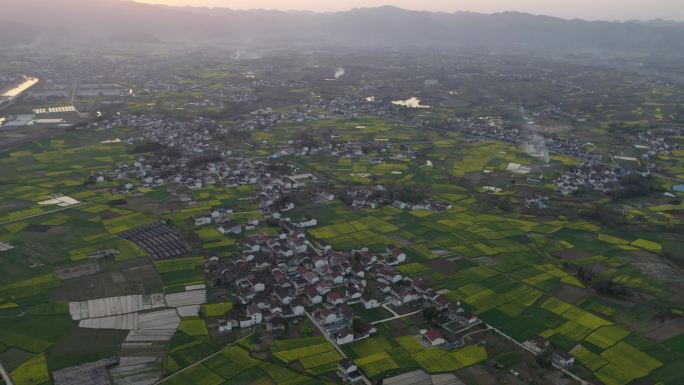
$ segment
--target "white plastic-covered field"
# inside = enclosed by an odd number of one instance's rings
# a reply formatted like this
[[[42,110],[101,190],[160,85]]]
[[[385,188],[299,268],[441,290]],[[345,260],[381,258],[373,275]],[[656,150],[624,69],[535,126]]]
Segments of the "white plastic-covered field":
[[[152,294],[150,295],[133,295],[102,298],[79,302],[70,302],[69,308],[72,319],[77,320],[81,320],[89,318],[96,318],[107,317],[132,313],[166,307],[163,294]]]
[[[181,307],[195,305],[200,305],[206,303],[206,285],[195,285],[191,286],[185,286],[186,291],[178,293],[168,294],[165,297],[168,307]]]

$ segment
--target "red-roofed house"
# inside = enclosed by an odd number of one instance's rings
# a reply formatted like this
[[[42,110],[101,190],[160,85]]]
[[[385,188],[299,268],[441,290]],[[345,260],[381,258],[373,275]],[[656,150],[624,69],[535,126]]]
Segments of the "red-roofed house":
[[[302,276],[308,283],[312,285],[318,283],[320,280],[318,276],[314,272],[310,271],[306,271],[306,272],[302,274]]]
[[[328,309],[318,309],[314,314],[314,316],[317,321],[317,322],[321,323],[325,325],[332,324],[338,321],[338,319],[337,314]]]
[[[397,270],[392,267],[388,265],[384,265],[381,270],[380,273],[382,277],[393,283],[396,283],[402,280],[402,276]]]
[[[326,300],[328,304],[333,305],[337,305],[345,303],[345,300],[343,296],[333,290],[326,295]]]
[[[438,330],[434,329],[430,329],[429,331],[425,333],[424,338],[431,346],[438,346],[442,345],[447,342],[446,341]]]
[[[322,297],[315,287],[311,286],[309,286],[304,289],[304,294],[308,300],[312,305],[317,304],[322,302]]]
[[[438,296],[434,298],[434,301],[436,309],[440,311],[448,309],[450,302],[442,295],[438,295]]]
[[[405,262],[406,260],[406,254],[399,249],[398,248],[394,248],[390,250],[389,250],[387,254],[385,256],[386,263],[390,265],[397,265]]]

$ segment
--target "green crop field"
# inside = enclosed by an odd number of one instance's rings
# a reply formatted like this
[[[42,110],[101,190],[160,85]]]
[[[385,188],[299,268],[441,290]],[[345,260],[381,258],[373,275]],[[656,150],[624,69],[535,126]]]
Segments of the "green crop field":
[[[304,369],[310,369],[333,363],[337,364],[341,360],[341,356],[339,354],[336,350],[331,350],[329,351],[311,356],[309,356],[299,359],[300,363]]]
[[[206,304],[202,305],[201,311],[204,316],[211,317],[219,317],[224,315],[233,309],[234,305],[232,302],[224,302],[226,303]]]
[[[48,383],[50,380],[50,376],[47,365],[47,362],[44,354],[40,354],[27,361],[17,368],[13,370],[10,374],[16,385],[34,385]]]
[[[318,359],[312,357],[314,357],[334,351],[334,347],[322,337],[314,337],[296,340],[280,340],[274,341],[270,348],[274,356],[287,363],[294,361],[311,358],[305,362],[313,363]],[[309,365],[312,367],[322,365],[329,362],[323,362],[318,365]],[[324,357],[331,357],[329,356],[321,356]]]
[[[208,335],[208,330],[206,324],[203,320],[199,319],[184,319],[181,323],[179,330],[191,336],[204,336]]]
[[[586,341],[592,344],[601,348],[606,349],[614,345],[618,342],[625,338],[629,335],[628,331],[616,326],[607,326],[599,329],[594,332],[586,338]]]
[[[382,352],[366,355],[359,359],[355,360],[356,365],[360,368],[367,377],[372,378],[387,371],[399,368],[399,366],[386,351],[382,351]]]
[[[487,352],[483,347],[468,346],[453,352],[447,352],[441,349],[426,349],[412,354],[412,356],[421,367],[430,373],[438,373],[455,371],[475,364],[487,359]]]
[[[597,376],[607,385],[624,385],[636,379],[646,376],[662,365],[662,363],[628,344],[621,342],[600,354],[609,363],[597,371]]]

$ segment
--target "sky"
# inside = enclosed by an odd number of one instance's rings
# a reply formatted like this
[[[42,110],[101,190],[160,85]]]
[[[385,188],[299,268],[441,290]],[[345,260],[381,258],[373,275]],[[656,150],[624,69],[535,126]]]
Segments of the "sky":
[[[684,21],[684,0],[135,0],[141,2],[159,4],[222,7],[238,9],[252,9],[257,8],[287,10],[338,11],[359,7],[371,7],[385,5],[393,5],[408,9],[452,12],[461,10],[488,13],[510,10],[568,18],[580,18],[590,20],[626,20],[633,19],[648,20],[656,18]]]

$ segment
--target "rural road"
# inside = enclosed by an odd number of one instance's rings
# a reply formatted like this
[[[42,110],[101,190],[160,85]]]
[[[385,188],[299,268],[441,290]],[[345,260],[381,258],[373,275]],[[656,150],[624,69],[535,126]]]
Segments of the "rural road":
[[[305,311],[305,313],[309,319],[318,329],[321,333],[332,345],[338,352],[344,358],[348,359],[348,357],[344,351],[339,347],[335,341],[331,339],[323,328],[319,325],[308,311]],[[362,375],[363,381],[366,385],[372,385],[370,381],[364,374],[359,371]]]
[[[384,308],[393,314],[395,315],[392,317],[377,321],[370,323],[374,325],[379,324],[401,318],[414,315],[422,312],[423,310],[421,309],[410,313],[404,314],[398,314],[395,312],[385,304],[383,307]]]
[[[0,362],[0,375],[3,379],[6,385],[14,385],[14,383],[9,375],[4,368]]]

